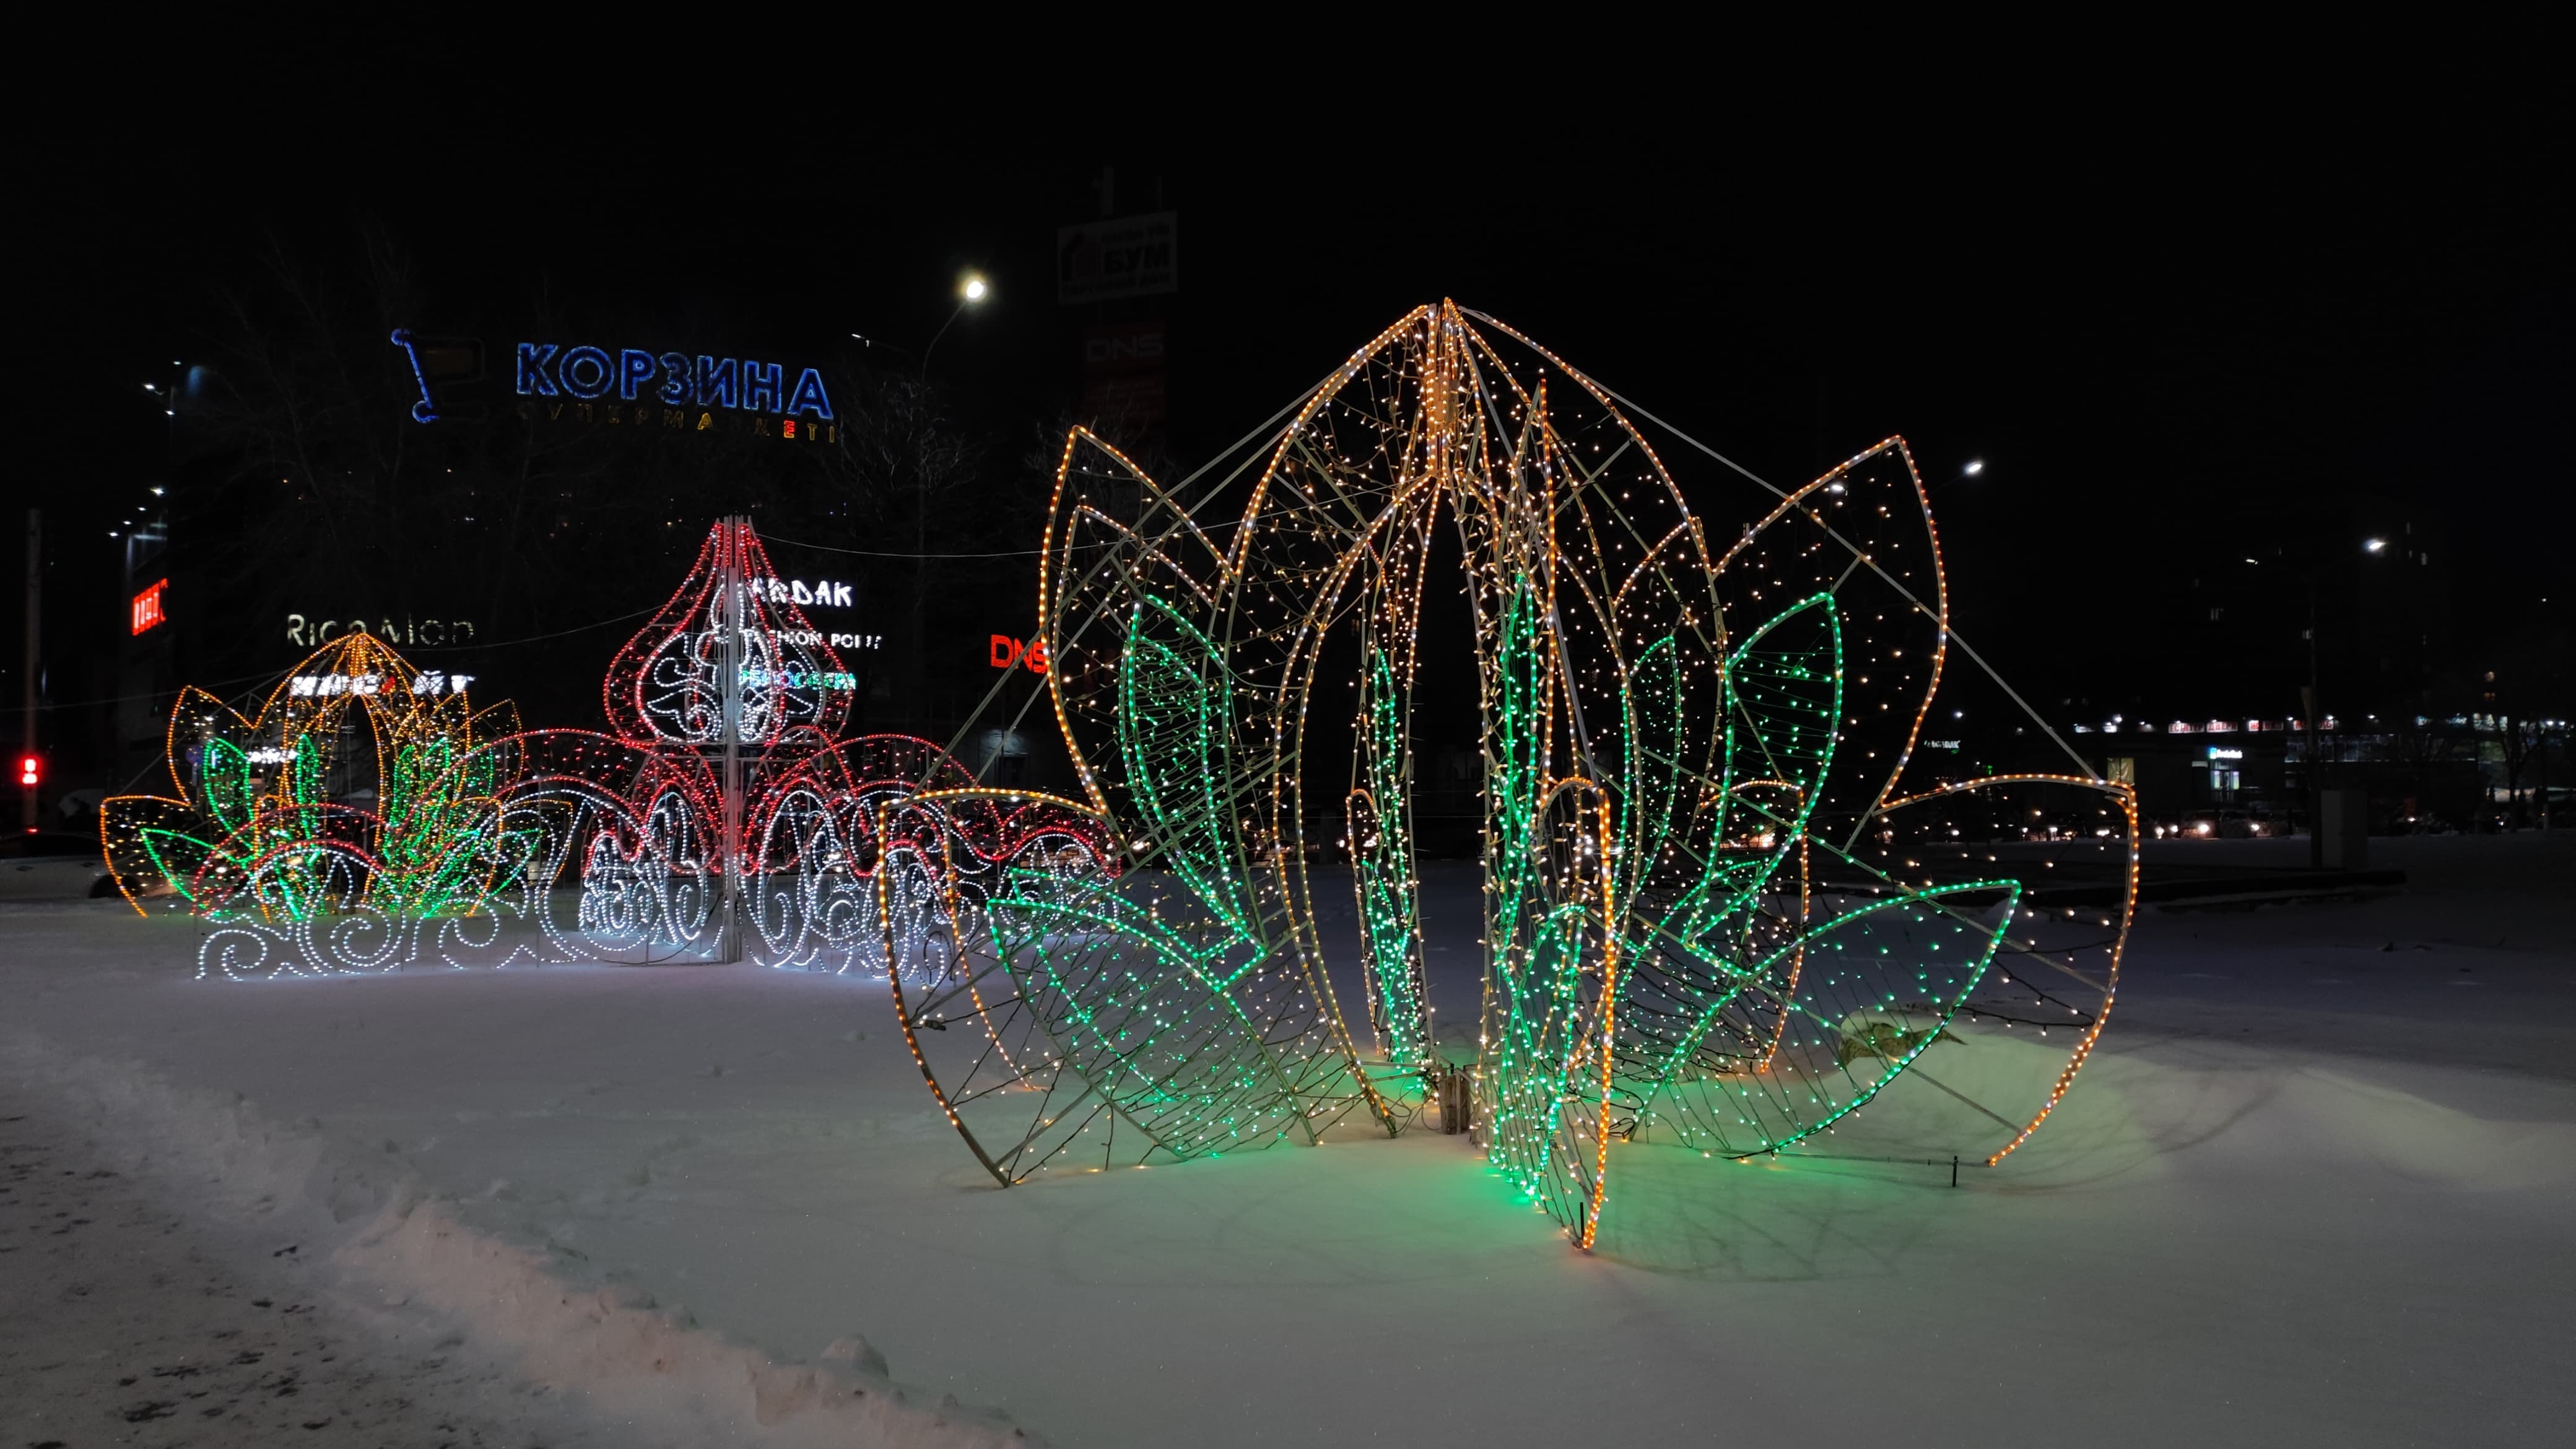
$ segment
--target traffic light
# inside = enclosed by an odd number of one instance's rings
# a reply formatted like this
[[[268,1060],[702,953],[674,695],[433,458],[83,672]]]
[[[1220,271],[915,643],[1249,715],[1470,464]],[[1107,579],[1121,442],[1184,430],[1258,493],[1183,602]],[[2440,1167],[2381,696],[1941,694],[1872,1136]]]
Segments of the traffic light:
[[[39,785],[41,772],[40,757],[32,753],[22,755],[20,766],[20,783],[24,788],[33,789]]]

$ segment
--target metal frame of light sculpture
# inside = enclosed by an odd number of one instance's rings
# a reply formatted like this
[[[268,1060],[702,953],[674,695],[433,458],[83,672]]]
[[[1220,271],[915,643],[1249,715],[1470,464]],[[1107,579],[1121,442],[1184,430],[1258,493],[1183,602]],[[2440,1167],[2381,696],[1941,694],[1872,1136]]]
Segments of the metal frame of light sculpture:
[[[1665,461],[1614,394],[1502,324],[1447,303],[1409,313],[1308,394],[1289,419],[1200,469],[1198,496],[1168,490],[1087,430],[1067,437],[1043,561],[1039,605],[1052,703],[1097,826],[1118,852],[1099,875],[1000,870],[981,891],[986,928],[932,1010],[907,1000],[905,1024],[935,1093],[999,1180],[1052,1164],[1118,1166],[1118,1126],[1135,1161],[1313,1138],[1358,1109],[1395,1131],[1441,1064],[1427,997],[1411,840],[1409,711],[1432,532],[1445,517],[1461,541],[1482,686],[1486,980],[1476,1070],[1478,1110],[1492,1164],[1587,1248],[1599,1232],[1612,1142],[1672,1140],[1715,1157],[1776,1153],[1839,1124],[1969,1025],[2078,1029],[2035,1112],[2008,1115],[1943,1084],[2000,1161],[2060,1099],[2106,1019],[2134,895],[2136,826],[2129,792],[2086,775],[1998,777],[1900,793],[1951,642],[1944,572],[1928,503],[1902,439],[1891,439],[1789,494],[1716,554]],[[2081,838],[2108,860],[2112,909],[2083,916],[2026,912],[2005,852],[2024,809],[2065,818],[2070,802],[2101,817]],[[1375,1052],[1362,1057],[1335,1001],[1308,859],[1334,842],[1350,851]],[[1360,640],[1352,782],[1335,802],[1309,782],[1309,721],[1323,649],[1337,628]],[[966,1116],[1013,1073],[1042,1100],[1018,1146],[996,1154]],[[918,1028],[982,1016],[981,1057],[943,1075]],[[918,852],[933,893],[953,847]],[[1098,1158],[1068,1153],[1108,1113]]]

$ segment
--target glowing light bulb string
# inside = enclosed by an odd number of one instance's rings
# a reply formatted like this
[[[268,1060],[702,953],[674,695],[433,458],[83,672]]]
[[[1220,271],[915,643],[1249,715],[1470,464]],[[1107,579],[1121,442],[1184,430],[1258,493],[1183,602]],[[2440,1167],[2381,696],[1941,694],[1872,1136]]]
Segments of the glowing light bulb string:
[[[1666,421],[1595,378],[1604,395],[1703,454],[1786,501],[1792,494]],[[1947,628],[1947,638],[1958,645],[2090,779],[2099,782],[2102,776],[1994,669],[1954,627]],[[1888,575],[1867,553],[1828,527],[1825,531],[1928,617],[1939,617],[1899,581]],[[1506,324],[1468,307],[1460,310],[1517,337],[1521,336]]]

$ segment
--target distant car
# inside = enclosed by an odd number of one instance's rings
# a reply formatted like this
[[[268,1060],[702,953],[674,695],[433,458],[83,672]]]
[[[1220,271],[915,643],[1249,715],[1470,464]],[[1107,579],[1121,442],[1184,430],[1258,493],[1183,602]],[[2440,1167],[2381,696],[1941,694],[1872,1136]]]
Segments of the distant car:
[[[2284,833],[2278,824],[2266,818],[2240,810],[2205,809],[2186,816],[2176,832],[2184,838],[2210,839],[2214,838],[2237,839],[2270,837]]]
[[[99,838],[68,833],[36,832],[0,837],[0,900],[47,899],[98,897],[114,894],[117,889],[105,863]]]

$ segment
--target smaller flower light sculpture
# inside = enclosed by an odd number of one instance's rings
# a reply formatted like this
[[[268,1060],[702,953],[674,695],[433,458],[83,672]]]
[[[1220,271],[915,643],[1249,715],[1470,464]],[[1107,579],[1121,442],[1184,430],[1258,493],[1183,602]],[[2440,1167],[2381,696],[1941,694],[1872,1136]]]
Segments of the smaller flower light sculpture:
[[[1015,853],[1027,840],[1012,811],[974,800],[975,777],[937,745],[911,736],[882,734],[843,738],[859,681],[793,600],[748,519],[719,520],[672,599],[620,650],[603,683],[604,703],[619,745],[636,757],[599,777],[603,795],[623,795],[635,819],[684,820],[714,846],[700,858],[711,890],[729,890],[746,954],[773,967],[946,977],[961,923],[979,930],[977,889],[932,891],[926,877],[894,885],[898,928],[881,930],[879,873],[888,860],[917,875],[925,854],[987,864]],[[890,809],[910,835],[891,853],[881,830]],[[896,809],[926,792],[951,801],[925,813]],[[666,925],[675,943],[699,940],[698,926],[672,918]],[[640,784],[648,761],[661,772],[652,786]]]
[[[512,706],[472,712],[464,677],[416,669],[377,639],[356,633],[315,652],[247,719],[199,689],[184,691],[172,716],[167,749],[175,794],[109,800],[101,829],[114,879],[136,909],[183,909],[220,925],[200,951],[200,972],[241,976],[389,970],[424,960],[450,965],[703,958],[741,947],[764,965],[872,973],[899,965],[928,979],[950,974],[961,918],[980,931],[978,872],[1067,830],[974,796],[976,779],[936,745],[904,735],[842,739],[857,682],[794,603],[746,520],[719,521],[671,601],[620,650],[602,685],[612,731],[522,730]],[[890,951],[878,923],[885,812],[928,791],[950,803],[903,816],[907,849],[890,857],[918,874],[929,855],[985,864],[934,892],[925,877],[895,887],[905,925]]]
[[[244,718],[201,689],[182,691],[169,726],[165,753],[176,797],[122,796],[104,802],[100,824],[107,861],[120,890],[139,912],[156,903],[223,923],[201,952],[200,970],[236,975],[392,969],[427,954],[459,965],[489,938],[473,920],[512,873],[505,853],[493,850],[491,795],[515,770],[516,711],[507,702],[476,713],[467,699],[468,677],[416,669],[372,635],[344,636],[313,654],[273,690],[255,717]]]
[[[947,976],[961,916],[980,930],[976,889],[934,892],[920,879],[893,889],[901,924],[890,948],[880,922],[879,872],[889,858],[917,873],[925,853],[994,862],[1026,845],[1024,823],[996,805],[967,803],[977,780],[936,744],[905,735],[844,736],[859,681],[794,601],[748,519],[718,520],[671,599],[619,651],[602,681],[611,734],[551,729],[521,737],[522,775],[499,797],[502,815],[529,864],[520,878],[577,881],[581,903],[574,922],[558,926],[547,901],[530,901],[560,956],[598,955],[600,949],[742,954],[776,968]],[[887,811],[925,792],[958,798],[949,808],[902,815],[910,850],[889,852],[881,828]]]

